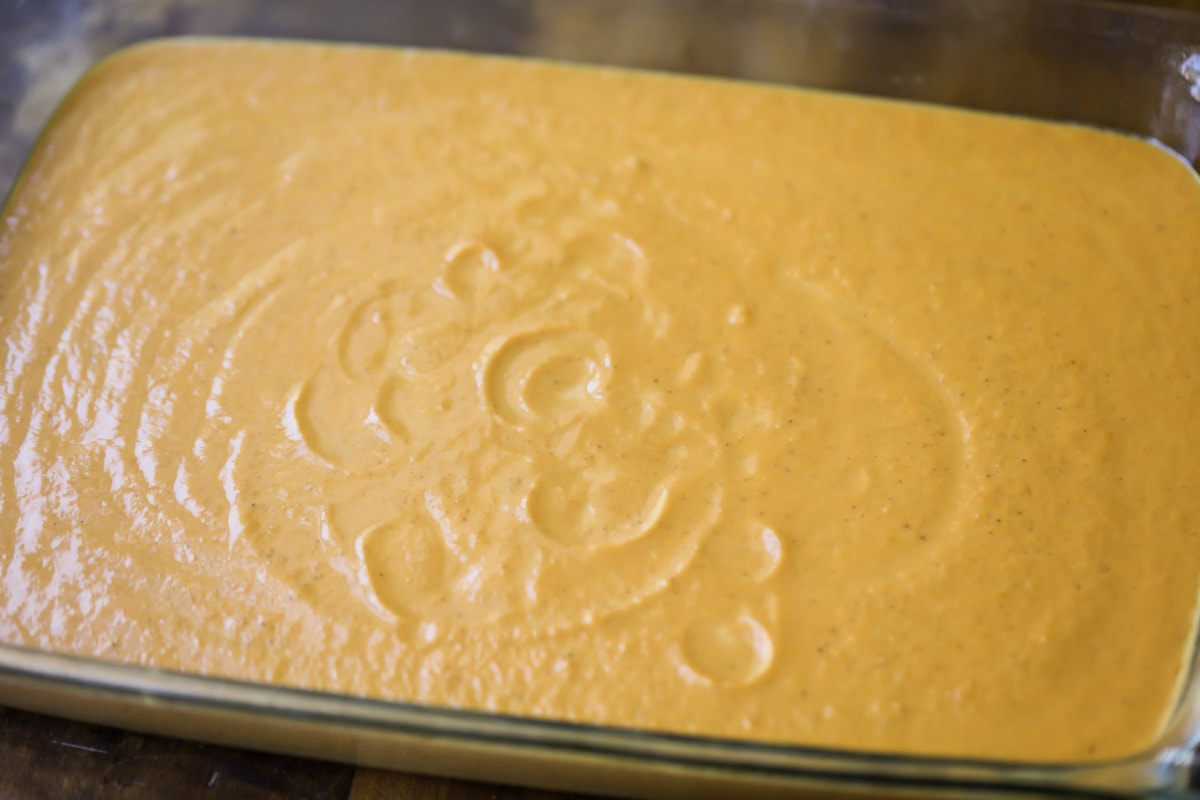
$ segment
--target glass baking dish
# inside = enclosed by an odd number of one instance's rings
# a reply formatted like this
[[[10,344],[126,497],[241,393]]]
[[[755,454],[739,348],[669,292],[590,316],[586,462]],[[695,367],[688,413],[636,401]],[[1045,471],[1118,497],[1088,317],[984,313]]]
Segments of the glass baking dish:
[[[0,187],[7,194],[38,133],[63,95],[88,67],[119,47],[146,38],[177,35],[233,35],[333,40],[457,49],[716,75],[968,107],[1090,124],[1153,138],[1191,164],[1200,166],[1200,13],[1073,0],[519,0],[432,2],[385,0],[271,3],[265,0],[55,0],[0,6]],[[532,720],[256,685],[110,663],[0,644],[0,703],[95,722],[226,744],[441,775],[603,793],[651,796],[885,794],[1181,795],[1200,788],[1200,671],[1194,658],[1173,718],[1155,748],[1125,759],[1077,764],[1026,764],[910,757],[720,740]]]

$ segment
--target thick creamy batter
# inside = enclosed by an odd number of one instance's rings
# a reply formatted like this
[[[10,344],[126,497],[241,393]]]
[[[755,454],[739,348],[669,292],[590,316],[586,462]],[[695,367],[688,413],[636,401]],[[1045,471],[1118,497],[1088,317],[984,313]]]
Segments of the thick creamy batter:
[[[136,47],[94,69],[59,111],[11,198],[0,239],[4,379],[0,415],[0,640],[200,673],[550,718],[861,749],[1043,760],[1107,758],[1149,746],[1171,709],[1191,646],[1200,569],[1200,187],[1192,171],[1152,145],[1098,131],[798,91],[454,55],[303,45],[197,42]]]

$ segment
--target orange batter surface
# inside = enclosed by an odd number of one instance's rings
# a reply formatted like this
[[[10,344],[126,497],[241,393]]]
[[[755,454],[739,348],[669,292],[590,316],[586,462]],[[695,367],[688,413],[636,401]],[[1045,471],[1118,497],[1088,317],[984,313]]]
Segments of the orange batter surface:
[[[0,641],[221,676],[540,717],[857,749],[1045,760],[1115,757],[1150,745],[1172,707],[1192,642],[1200,567],[1200,182],[1186,166],[1148,143],[1086,129],[801,91],[478,57],[314,45],[202,41],[136,47],[95,68],[58,112],[13,194],[0,233]]]

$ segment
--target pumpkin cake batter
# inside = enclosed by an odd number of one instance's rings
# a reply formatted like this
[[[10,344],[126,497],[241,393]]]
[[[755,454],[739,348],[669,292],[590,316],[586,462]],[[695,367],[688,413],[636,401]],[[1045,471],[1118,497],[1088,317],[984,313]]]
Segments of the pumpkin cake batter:
[[[1200,185],[1187,167],[1150,143],[1082,128],[810,92],[480,57],[318,45],[193,41],[137,46],[93,69],[59,110],[12,195],[0,234],[0,331],[4,363],[0,432],[0,641],[212,675],[556,719],[857,749],[1039,760],[1112,758],[1150,745],[1173,706],[1191,649],[1200,564]]]

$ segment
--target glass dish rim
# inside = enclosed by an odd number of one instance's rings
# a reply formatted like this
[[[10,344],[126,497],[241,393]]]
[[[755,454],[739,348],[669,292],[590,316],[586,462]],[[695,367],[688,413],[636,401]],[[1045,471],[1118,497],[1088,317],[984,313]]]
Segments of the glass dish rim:
[[[767,779],[803,779],[877,784],[881,787],[988,790],[1001,789],[1070,795],[1106,791],[1104,777],[1116,770],[1127,776],[1160,766],[1170,749],[1156,744],[1140,752],[1112,759],[1072,762],[1036,762],[916,755],[705,736],[513,715],[465,708],[437,706],[197,674],[0,643],[0,688],[8,681],[103,693],[140,705],[171,703],[200,710],[272,715],[275,721],[304,721],[320,725],[351,726],[356,730],[425,735],[477,745],[533,750],[654,765],[714,770]],[[1170,788],[1166,774],[1146,781],[1135,787],[1148,792]]]

